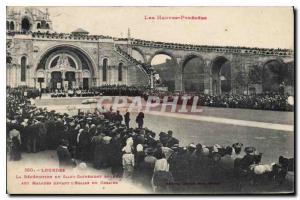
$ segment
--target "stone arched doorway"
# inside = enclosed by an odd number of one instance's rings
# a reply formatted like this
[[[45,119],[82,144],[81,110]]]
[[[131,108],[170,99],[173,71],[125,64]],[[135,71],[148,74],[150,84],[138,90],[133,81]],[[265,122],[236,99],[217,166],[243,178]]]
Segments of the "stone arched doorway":
[[[51,88],[54,89],[61,89],[63,88],[63,84],[62,73],[57,71],[53,71],[52,73],[51,71]]]
[[[22,31],[26,31],[26,32],[30,30],[30,25],[31,27],[29,19],[26,17],[24,17],[21,22],[21,29]]]
[[[52,48],[42,55],[37,68],[37,71],[41,70],[45,71],[45,86],[51,90],[60,89],[60,88],[66,90],[71,89],[82,88],[89,89],[92,85],[92,79],[94,74],[94,68],[92,62],[86,54],[79,49],[71,46],[60,46]]]
[[[182,67],[182,82],[183,88],[185,92],[197,92],[204,93],[204,80],[205,66],[205,62],[200,56],[194,55],[189,55],[191,56],[187,56],[183,62]]]
[[[283,93],[284,92],[284,88],[287,83],[287,81],[289,78],[289,72],[288,68],[286,64],[278,60],[270,60],[263,65],[262,80],[262,86],[263,92],[279,92]]]
[[[171,54],[167,52],[163,51],[158,51],[153,54],[149,60],[149,63],[154,70],[156,71],[159,76],[159,80],[155,80],[156,84],[155,82],[154,86],[164,88],[170,91],[173,91],[177,89],[182,86],[177,85],[176,79],[178,78],[178,74],[181,74],[180,69],[179,71],[178,66],[176,58]]]
[[[226,94],[230,93],[232,88],[231,81],[231,68],[230,61],[226,58],[222,56],[215,58],[212,63],[211,71],[212,77],[212,91],[214,95]]]

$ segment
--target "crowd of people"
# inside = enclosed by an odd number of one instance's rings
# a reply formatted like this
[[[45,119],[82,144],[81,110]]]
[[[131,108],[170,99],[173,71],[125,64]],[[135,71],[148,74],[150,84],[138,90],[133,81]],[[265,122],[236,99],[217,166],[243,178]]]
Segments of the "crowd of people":
[[[278,49],[258,48],[243,47],[229,46],[215,46],[201,45],[185,44],[166,42],[154,41],[150,41],[138,39],[130,38],[133,45],[137,45],[141,46],[161,48],[189,50],[193,50],[198,51],[200,50],[205,51],[210,51],[230,53],[230,52],[235,53],[261,54],[266,55],[293,55],[293,51],[288,49],[284,49],[276,48]],[[11,36],[29,34],[36,38],[41,38],[64,39],[73,39],[88,40],[111,39],[115,41],[128,41],[128,38],[120,38],[104,35],[97,35],[79,34],[50,32],[50,31],[46,32],[42,32],[36,31],[38,32],[26,31],[7,31],[7,35]]]
[[[293,104],[288,102],[288,99],[289,95],[275,93],[273,94],[250,95],[233,95],[235,94],[229,95],[218,96],[210,95],[199,95],[199,104],[205,106],[219,107],[234,108],[242,108],[253,109],[264,110],[287,111],[293,111]]]
[[[264,165],[260,163],[262,156],[254,147],[244,147],[240,142],[224,147],[217,144],[210,146],[198,143],[191,143],[187,146],[181,146],[179,140],[175,138],[172,131],[156,133],[144,127],[144,113],[139,113],[135,119],[138,128],[130,127],[131,114],[127,112],[123,117],[120,112],[109,109],[100,112],[96,110],[92,113],[78,112],[78,115],[71,116],[66,113],[59,113],[54,110],[49,111],[45,108],[37,108],[19,93],[8,93],[7,100],[7,139],[9,158],[15,161],[22,159],[22,152],[34,153],[49,149],[57,151],[59,166],[63,168],[72,168],[87,163],[92,163],[95,169],[105,169],[110,168],[112,175],[134,182],[159,193],[180,192],[186,192],[186,188],[196,184],[206,187],[213,187],[209,183],[221,184],[222,188],[234,184],[234,190],[238,190],[242,183],[253,184],[261,183],[266,179],[268,184],[283,184],[289,171],[293,171],[293,160],[280,156],[276,163]]]
[[[192,105],[196,96],[198,98],[197,103],[198,106],[220,107],[229,108],[241,108],[263,110],[286,111],[294,111],[294,100],[293,96],[285,94],[274,93],[264,94],[240,95],[242,94],[231,94],[217,95],[201,94],[191,93],[193,94],[185,93],[178,93],[162,92],[157,91],[153,92],[147,92],[144,96],[147,101],[147,96],[158,96],[162,100],[168,95],[168,101],[174,101],[174,97],[178,97],[177,104],[182,104],[184,96],[189,96],[190,98],[187,103],[188,105]]]
[[[179,93],[159,91],[151,89],[148,85],[140,86],[114,85],[105,85],[101,86],[95,87],[88,89],[84,89],[80,88],[76,89],[70,89],[66,91],[63,89],[57,89],[52,91],[45,90],[41,91],[37,89],[31,88],[8,88],[7,93],[15,94],[22,93],[24,97],[33,98],[41,97],[43,93],[50,93],[52,98],[65,97],[83,97],[106,96],[138,96],[143,97],[146,101],[149,96],[155,96],[159,97],[162,101],[168,95],[168,101],[173,101],[174,97],[178,97],[177,103],[180,104],[183,102],[183,96],[190,96],[190,99],[187,103],[192,105],[194,97],[198,97],[197,104],[199,106],[219,107],[230,108],[241,108],[263,110],[286,111],[294,111],[294,97],[287,94],[274,93],[262,94],[255,94],[247,95],[235,94],[213,95],[198,93],[192,93],[192,94],[181,92]]]
[[[143,96],[144,92],[149,89],[148,86],[137,86],[117,85],[105,85],[101,86],[95,87],[88,89],[83,89],[81,88],[65,90],[63,89],[56,89],[51,92],[51,97],[55,98],[56,97],[83,97],[104,96]]]
[[[136,45],[150,47],[165,48],[179,50],[189,50],[200,51],[198,50],[207,51],[221,52],[228,53],[241,53],[254,54],[275,55],[292,55],[293,51],[288,49],[284,49],[276,48],[278,49],[270,48],[261,48],[253,47],[255,48],[248,47],[226,46],[218,46],[198,45],[188,44],[174,43],[168,42],[150,41],[138,39],[133,39],[132,42],[133,45]]]

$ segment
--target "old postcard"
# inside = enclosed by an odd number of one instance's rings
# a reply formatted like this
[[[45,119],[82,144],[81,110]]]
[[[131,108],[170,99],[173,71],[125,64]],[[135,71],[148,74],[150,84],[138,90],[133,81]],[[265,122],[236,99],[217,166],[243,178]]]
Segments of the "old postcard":
[[[295,84],[294,45],[294,11],[292,7],[54,7],[8,7],[6,14],[6,110],[7,193],[12,194],[295,194],[294,152],[295,148],[294,97]]]

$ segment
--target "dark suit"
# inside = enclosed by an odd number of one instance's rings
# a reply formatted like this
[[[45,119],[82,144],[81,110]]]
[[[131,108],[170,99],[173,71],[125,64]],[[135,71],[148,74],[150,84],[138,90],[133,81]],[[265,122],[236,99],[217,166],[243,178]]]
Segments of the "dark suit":
[[[57,150],[57,154],[59,161],[59,167],[65,168],[68,167],[73,167],[74,165],[74,163],[73,163],[71,155],[68,149],[67,148],[60,145],[57,149],[56,152]]]

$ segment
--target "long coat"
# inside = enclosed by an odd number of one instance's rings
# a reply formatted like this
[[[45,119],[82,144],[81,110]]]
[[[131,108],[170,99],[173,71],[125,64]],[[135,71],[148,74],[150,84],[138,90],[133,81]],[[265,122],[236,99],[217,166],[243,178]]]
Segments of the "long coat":
[[[60,146],[59,146],[56,151],[57,151],[57,155],[59,160],[59,167],[66,168],[75,166],[74,165],[74,164],[72,160],[71,155],[69,151],[66,147]]]

